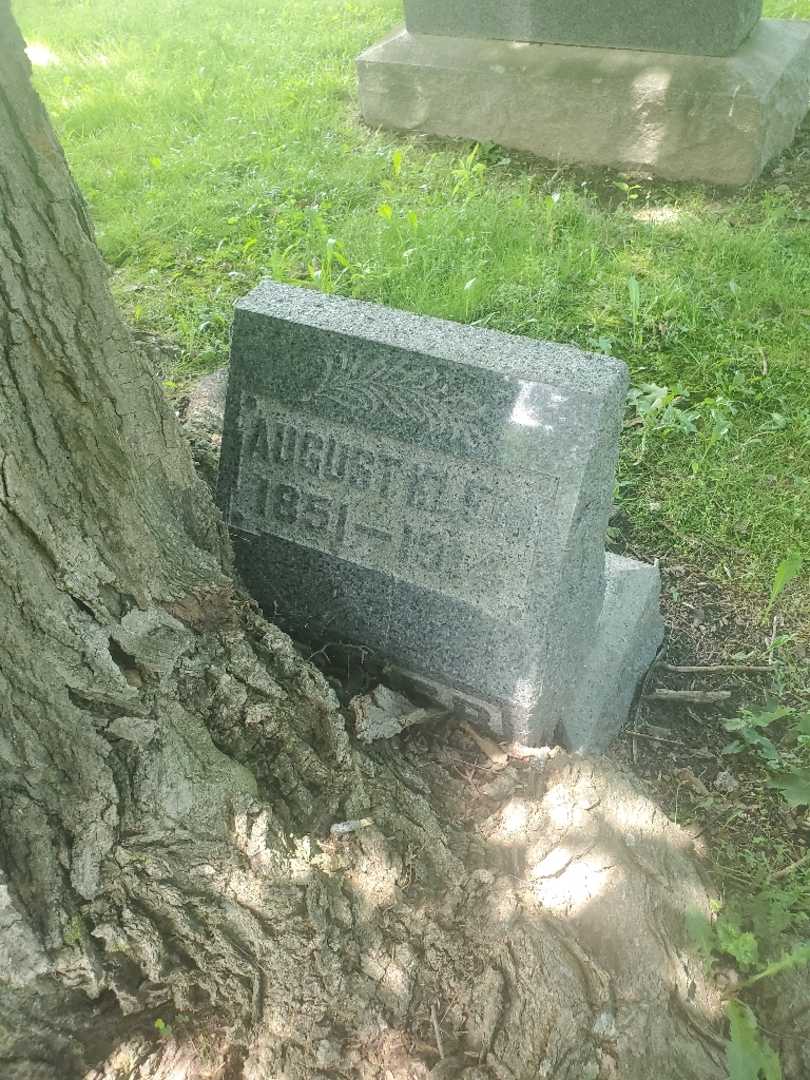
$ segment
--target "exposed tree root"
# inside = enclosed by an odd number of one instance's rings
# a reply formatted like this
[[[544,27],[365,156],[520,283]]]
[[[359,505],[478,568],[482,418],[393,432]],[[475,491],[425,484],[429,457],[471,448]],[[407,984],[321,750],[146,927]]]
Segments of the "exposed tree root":
[[[167,655],[183,658],[140,692],[137,713],[154,724],[109,736],[114,775],[129,777],[118,798],[119,836],[103,861],[101,887],[71,918],[72,940],[48,961],[52,971],[71,969],[82,990],[108,1009],[112,993],[122,1016],[141,1019],[152,1036],[123,1040],[93,1077],[237,1077],[425,1077],[433,1067],[464,1077],[720,1078],[720,1001],[687,937],[686,912],[708,913],[708,897],[684,835],[612,768],[558,753],[545,763],[534,760],[494,772],[462,733],[416,735],[368,750],[350,743],[332,690],[280,632],[243,606],[240,625],[196,633],[178,623],[176,634],[193,636],[183,649],[166,636]],[[74,1075],[81,1076],[106,1020],[73,1033]],[[334,820],[369,817],[375,824],[341,839],[329,835]],[[440,1023],[445,1059],[439,1057],[433,1015]],[[465,780],[464,761],[478,765]]]

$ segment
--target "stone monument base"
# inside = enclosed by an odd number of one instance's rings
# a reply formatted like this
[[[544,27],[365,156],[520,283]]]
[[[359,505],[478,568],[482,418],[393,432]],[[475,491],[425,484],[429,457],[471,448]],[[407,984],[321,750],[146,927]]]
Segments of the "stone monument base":
[[[363,53],[358,60],[361,111],[366,122],[374,126],[491,142],[565,163],[640,171],[671,180],[698,180],[720,185],[743,185],[756,179],[770,159],[791,143],[810,101],[810,22],[762,20],[733,56],[719,57],[420,35],[401,30]]]
[[[660,577],[658,567],[608,553],[605,560],[605,588],[602,608],[589,652],[571,692],[571,701],[558,725],[551,731],[538,727],[536,742],[559,740],[571,751],[579,753],[603,753],[626,724],[636,694],[647,671],[654,660],[664,638],[664,624],[660,611]],[[507,739],[513,736],[510,704],[483,698],[448,686],[415,672],[389,668],[388,674],[395,686],[412,695],[429,700],[461,717],[490,728],[496,735]]]
[[[561,734],[567,747],[576,752],[602,753],[627,723],[634,698],[644,676],[655,658],[664,636],[664,625],[660,610],[660,575],[657,567],[608,553],[606,557],[604,602],[592,646],[577,684],[574,706],[561,724]]]

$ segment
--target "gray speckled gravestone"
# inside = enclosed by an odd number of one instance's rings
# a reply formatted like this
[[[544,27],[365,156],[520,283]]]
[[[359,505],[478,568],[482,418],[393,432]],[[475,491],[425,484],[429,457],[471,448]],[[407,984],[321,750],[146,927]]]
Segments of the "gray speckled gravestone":
[[[406,24],[410,32],[432,35],[464,36],[518,41],[626,48],[667,52],[724,56],[733,53],[753,29],[762,12],[762,0],[404,0]]]
[[[737,185],[753,182],[772,158],[791,143],[810,101],[810,22],[762,20],[760,0],[405,0],[406,27],[365,51],[358,59],[360,110],[369,125],[494,143],[562,162],[611,167],[676,180],[703,180],[714,184]]]
[[[627,378],[623,363],[576,349],[459,325],[265,282],[236,306],[219,491],[242,577],[267,614],[300,639],[361,643],[406,673],[415,686],[516,738],[542,743],[558,731],[576,749],[602,749],[624,721],[640,675],[653,658],[662,636],[657,569],[605,555],[604,542]]]

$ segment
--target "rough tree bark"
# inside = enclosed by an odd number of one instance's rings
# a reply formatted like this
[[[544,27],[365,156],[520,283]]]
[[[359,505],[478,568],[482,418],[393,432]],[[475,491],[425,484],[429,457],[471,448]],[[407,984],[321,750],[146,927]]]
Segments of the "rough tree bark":
[[[83,1077],[395,1077],[446,1076],[711,1080],[722,1076],[721,1003],[688,941],[685,912],[708,912],[708,898],[686,838],[614,770],[560,754],[490,774],[483,765],[466,767],[463,737],[418,737],[368,752],[352,743],[330,685],[232,587],[226,535],[157,384],[114,307],[84,207],[30,80],[27,61],[6,1],[0,0],[0,761],[0,1071],[13,1080]],[[369,817],[374,824],[341,840],[329,837],[333,821]]]

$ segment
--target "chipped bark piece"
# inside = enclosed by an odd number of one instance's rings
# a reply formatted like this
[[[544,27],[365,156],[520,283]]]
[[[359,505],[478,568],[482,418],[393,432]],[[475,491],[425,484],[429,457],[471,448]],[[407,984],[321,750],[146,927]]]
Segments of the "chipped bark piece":
[[[368,694],[353,698],[349,704],[355,723],[355,733],[360,740],[367,743],[380,739],[390,739],[410,727],[424,722],[439,714],[437,712],[417,707],[405,696],[381,684]]]
[[[331,835],[336,836],[343,836],[374,826],[374,821],[370,818],[365,818],[361,819],[355,819],[334,823],[330,828]]]

